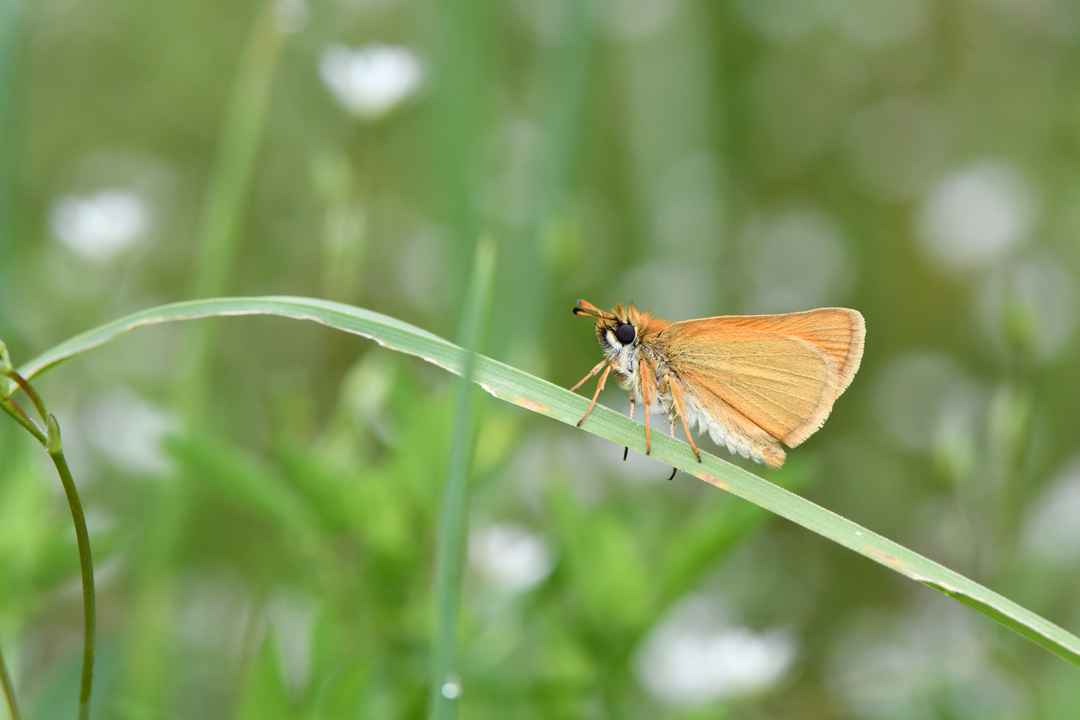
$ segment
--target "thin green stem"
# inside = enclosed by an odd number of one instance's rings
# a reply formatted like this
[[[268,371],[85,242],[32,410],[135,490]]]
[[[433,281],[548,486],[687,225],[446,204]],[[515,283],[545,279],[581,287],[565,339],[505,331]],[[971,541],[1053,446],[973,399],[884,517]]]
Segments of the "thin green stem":
[[[34,388],[18,373],[13,370],[7,373],[8,377],[16,382],[29,398],[35,407],[43,422],[47,422],[48,411],[40,397]]]
[[[75,484],[63,452],[58,423],[52,414],[48,414],[46,420],[48,428],[48,452],[61,479],[71,512],[76,533],[82,581],[84,612],[84,649],[79,700],[79,720],[88,720],[95,658],[96,622],[96,596],[90,543],[83,510]]]
[[[25,413],[16,403],[9,398],[0,399],[0,409],[2,409],[44,446],[47,444],[47,439],[45,434]]]
[[[219,142],[208,183],[202,211],[201,228],[191,291],[192,297],[208,297],[223,294],[231,281],[241,248],[241,233],[246,199],[249,195],[267,116],[273,82],[286,38],[276,19],[273,2],[266,2],[257,14],[244,50],[223,120]],[[203,414],[207,400],[207,366],[216,337],[215,324],[203,324],[190,329],[186,352],[180,374],[182,390],[179,399],[185,420],[190,424]]]
[[[43,433],[9,397],[0,398],[0,406],[44,446],[53,462],[60,477],[71,511],[79,551],[84,607],[84,648],[79,703],[79,720],[88,720],[95,658],[96,622],[96,598],[91,549],[84,514],[77,490],[63,451],[59,426],[54,415],[49,413],[38,393],[26,379],[13,369],[9,369],[3,375],[17,383],[30,399],[46,424],[47,432]],[[14,692],[0,656],[0,673],[13,718],[18,719],[14,703]],[[5,350],[3,359],[5,368],[10,365]]]
[[[0,680],[8,707],[11,720],[20,720],[20,716],[15,695],[14,686],[7,668],[2,651],[0,649]]]
[[[461,693],[460,677],[455,673],[461,576],[468,520],[467,516],[468,474],[477,412],[473,384],[477,353],[485,333],[495,257],[494,243],[482,238],[477,247],[470,288],[463,315],[461,338],[463,346],[468,349],[456,399],[448,468],[444,487],[436,552],[435,625],[429,715],[434,720],[449,720],[457,715],[458,699]]]

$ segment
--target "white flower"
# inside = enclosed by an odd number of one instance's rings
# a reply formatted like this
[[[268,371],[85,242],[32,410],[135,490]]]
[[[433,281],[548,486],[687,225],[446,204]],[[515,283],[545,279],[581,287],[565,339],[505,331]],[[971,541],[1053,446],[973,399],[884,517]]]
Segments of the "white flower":
[[[983,268],[1004,255],[1024,239],[1034,220],[1033,200],[1030,189],[1016,169],[1008,163],[981,161],[944,178],[929,194],[922,209],[918,228],[921,241],[931,259],[951,269],[962,270]]]
[[[405,47],[373,44],[352,50],[343,45],[335,44],[324,49],[319,62],[319,72],[324,82],[342,105],[358,118],[376,118],[385,114],[419,90],[424,78],[424,67],[415,53]]]
[[[1080,514],[1080,459],[1075,458],[1068,466],[1041,494],[1028,514],[1024,529],[1025,546],[1035,555],[1066,565],[1075,564],[1080,558],[1080,523],[1076,522]]]
[[[541,538],[516,525],[497,525],[473,531],[469,543],[469,556],[474,565],[495,584],[508,592],[520,592],[538,583],[550,573],[553,564],[550,550]]]
[[[757,633],[747,628],[728,625],[718,618],[704,598],[692,596],[682,603],[650,633],[637,655],[637,675],[644,686],[655,698],[677,705],[696,705],[766,688],[778,680],[795,658],[795,645],[785,632],[779,630]]]
[[[162,447],[163,438],[179,429],[179,421],[167,411],[148,403],[126,388],[122,388],[95,399],[84,412],[82,418],[86,436],[99,451],[112,461],[133,472],[140,472],[160,475],[171,469],[171,460]]]
[[[50,226],[55,236],[65,245],[80,255],[93,260],[106,261],[144,237],[150,225],[150,213],[143,199],[133,191],[121,189],[106,189],[92,195],[84,196],[66,195],[54,202],[49,215]]]

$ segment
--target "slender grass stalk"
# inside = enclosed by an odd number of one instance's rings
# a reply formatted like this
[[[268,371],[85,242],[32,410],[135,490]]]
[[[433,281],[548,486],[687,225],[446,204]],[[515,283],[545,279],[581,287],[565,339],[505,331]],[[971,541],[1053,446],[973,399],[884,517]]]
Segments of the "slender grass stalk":
[[[249,194],[257,153],[265,124],[272,83],[286,36],[279,26],[272,1],[263,6],[256,18],[239,66],[235,83],[224,118],[217,152],[204,199],[202,222],[191,295],[196,298],[220,295],[226,291],[233,275],[240,246],[240,231],[245,203]],[[180,396],[187,420],[201,416],[206,394],[205,370],[210,348],[215,341],[214,323],[190,328]]]
[[[15,382],[29,397],[46,426],[47,430],[44,436],[13,400],[6,395],[0,396],[0,407],[22,425],[45,447],[60,477],[72,516],[79,551],[84,610],[84,647],[80,687],[78,720],[89,720],[95,658],[96,628],[96,596],[91,549],[84,514],[78,492],[63,452],[59,425],[54,415],[49,413],[38,393],[28,381],[12,368],[6,348],[0,341],[0,374]],[[5,667],[0,667],[4,689],[13,718],[18,718],[15,708],[14,692]],[[0,666],[4,665],[0,656]]]
[[[913,580],[920,582],[969,606],[1080,667],[1080,639],[1029,610],[950,569],[741,468],[703,451],[699,463],[687,443],[661,433],[652,435],[652,457],[751,502]],[[467,351],[431,333],[382,314],[329,301],[290,297],[264,297],[189,301],[141,311],[86,332],[68,340],[26,364],[21,372],[28,378],[139,327],[172,321],[231,315],[272,315],[316,322],[371,339],[388,348],[417,356],[459,375],[463,373]],[[474,381],[495,397],[571,426],[576,425],[589,403],[587,399],[529,374],[483,356],[475,356]],[[643,453],[645,449],[643,425],[598,404],[580,429]]]
[[[435,720],[449,720],[456,717],[461,691],[461,680],[455,669],[457,661],[457,642],[461,579],[468,523],[467,510],[469,464],[472,452],[477,414],[476,389],[473,385],[477,355],[487,328],[491,290],[495,261],[495,245],[490,239],[482,238],[477,245],[472,275],[462,317],[460,339],[467,352],[456,398],[448,465],[441,506],[436,552],[435,587],[435,621],[429,706],[429,717]]]
[[[91,550],[84,514],[76,487],[63,452],[59,425],[51,412],[46,419],[48,430],[47,450],[60,476],[69,505],[75,528],[80,560],[84,607],[84,650],[79,701],[79,720],[88,720],[89,716],[95,656],[96,628],[96,597]]]
[[[0,681],[8,708],[11,720],[20,720],[20,716],[15,694],[14,686],[3,655],[2,649],[0,649]]]
[[[45,434],[25,413],[18,405],[6,398],[0,400],[0,409],[2,409],[44,446],[47,442],[47,438]]]

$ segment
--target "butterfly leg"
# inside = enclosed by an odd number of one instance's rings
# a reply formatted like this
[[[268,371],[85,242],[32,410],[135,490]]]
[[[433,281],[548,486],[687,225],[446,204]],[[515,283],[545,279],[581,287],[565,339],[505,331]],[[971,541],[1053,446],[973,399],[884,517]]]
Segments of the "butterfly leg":
[[[681,421],[688,440],[696,456],[699,463],[702,462],[700,452],[697,447],[688,426],[684,408],[681,383],[673,378],[669,378],[669,385],[674,405],[677,413]],[[672,420],[672,428],[674,431],[674,424]]]
[[[600,392],[604,387],[607,378],[612,367],[609,365],[602,374],[598,382],[597,388],[593,396],[589,406],[582,418],[576,423],[579,428],[588,416],[595,405],[598,396]]]
[[[651,374],[643,358],[639,362],[639,370],[638,377],[642,393],[645,416],[646,444],[646,455],[651,455],[650,410],[651,402],[649,392]]]
[[[582,384],[592,377],[597,374],[608,360],[606,357],[592,369],[583,379],[573,386],[570,390],[572,392],[576,391]]]
[[[670,431],[673,438],[675,437],[675,428],[674,419],[669,418]],[[671,474],[667,480],[670,482],[674,477],[678,469],[673,467]]]
[[[629,416],[632,421],[634,417],[635,406],[635,402],[632,394],[630,400],[630,409]],[[624,447],[624,452],[623,459],[624,463],[627,459],[628,453],[628,447]]]

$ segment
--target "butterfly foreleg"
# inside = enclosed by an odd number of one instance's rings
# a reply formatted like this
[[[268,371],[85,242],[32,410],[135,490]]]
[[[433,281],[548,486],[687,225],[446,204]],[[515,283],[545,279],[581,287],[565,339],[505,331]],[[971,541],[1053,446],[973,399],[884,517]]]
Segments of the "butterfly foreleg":
[[[629,416],[632,421],[634,417],[635,405],[633,394],[631,394],[630,399],[630,409]],[[624,463],[627,459],[628,453],[628,446],[624,446],[624,452],[623,459]]]
[[[610,364],[601,375],[595,392],[592,398],[589,406],[582,418],[576,423],[579,428],[588,416],[595,405],[597,399],[600,392],[604,387],[607,378],[611,370]],[[596,370],[594,369],[594,374]]]
[[[592,369],[585,377],[572,387],[570,389],[571,392],[576,391],[582,384],[595,375],[602,369],[605,364],[609,362],[607,358],[605,358]]]

